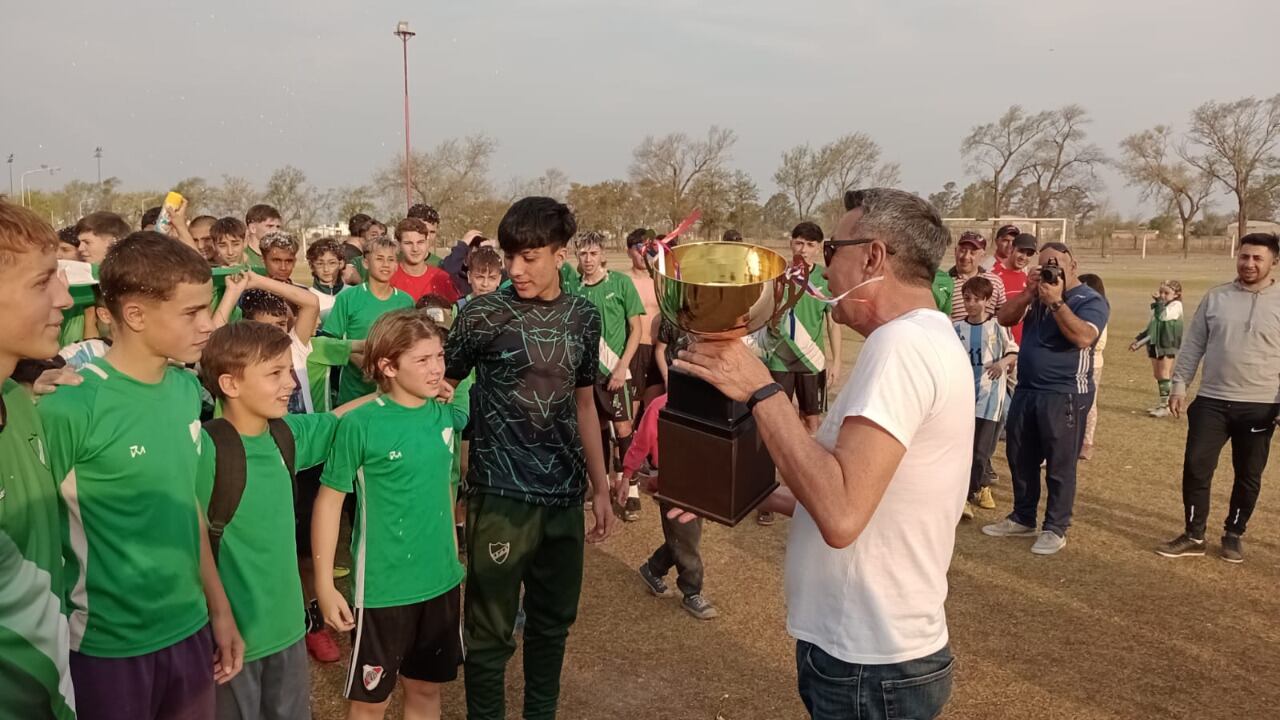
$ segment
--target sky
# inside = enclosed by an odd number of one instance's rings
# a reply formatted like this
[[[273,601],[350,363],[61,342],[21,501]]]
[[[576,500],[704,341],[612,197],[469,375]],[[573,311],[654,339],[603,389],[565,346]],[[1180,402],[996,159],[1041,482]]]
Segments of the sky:
[[[972,126],[994,120],[1012,103],[1037,111],[1078,102],[1092,113],[1091,138],[1112,155],[1122,137],[1160,123],[1181,125],[1199,102],[1280,93],[1280,3],[1273,0],[844,0],[651,0],[644,2],[613,0],[334,0],[180,3],[157,0],[107,2],[7,2],[0,25],[0,62],[6,86],[0,111],[0,158],[14,153],[16,173],[46,164],[63,168],[58,177],[31,176],[35,188],[95,177],[94,146],[104,147],[103,176],[120,176],[126,189],[161,188],[187,176],[241,175],[261,184],[275,167],[295,164],[320,188],[363,184],[403,146],[402,47],[391,31],[403,19],[419,34],[408,44],[413,147],[426,149],[445,139],[481,132],[499,142],[491,174],[497,186],[556,167],[580,183],[626,177],[632,150],[645,136],[679,131],[702,136],[713,123],[737,132],[731,166],[751,173],[766,198],[775,188],[771,178],[783,150],[800,143],[819,145],[848,132],[864,131],[882,145],[885,159],[901,163],[903,188],[927,194],[949,181],[967,182],[958,144]],[[1149,210],[1115,172],[1103,173],[1112,206],[1126,214]]]

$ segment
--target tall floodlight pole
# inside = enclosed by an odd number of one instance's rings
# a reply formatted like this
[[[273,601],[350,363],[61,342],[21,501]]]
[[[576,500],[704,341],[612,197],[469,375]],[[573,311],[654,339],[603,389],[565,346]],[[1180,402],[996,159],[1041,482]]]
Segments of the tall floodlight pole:
[[[93,156],[97,161],[97,183],[100,187],[102,182],[101,175],[101,162],[103,151],[102,146],[97,146]]]
[[[409,30],[409,22],[401,20],[398,24],[393,34],[402,40],[404,76],[404,126],[405,148],[404,166],[405,176],[406,209],[412,205],[411,184],[411,159],[409,91],[407,57],[407,44],[410,38],[414,37],[416,33]]]
[[[13,186],[13,165],[15,157],[14,154],[10,153],[7,158],[8,169],[9,173],[9,197],[11,198],[14,187]]]

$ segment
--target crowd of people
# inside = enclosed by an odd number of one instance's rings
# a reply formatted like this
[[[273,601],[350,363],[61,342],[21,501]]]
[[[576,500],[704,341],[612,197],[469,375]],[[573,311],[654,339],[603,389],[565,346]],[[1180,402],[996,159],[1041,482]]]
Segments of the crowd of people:
[[[148,211],[138,232],[113,212],[94,212],[58,232],[29,211],[0,202],[0,698],[22,718],[309,718],[310,663],[342,660],[333,631],[351,634],[344,692],[351,718],[381,718],[398,684],[406,718],[441,717],[441,686],[463,674],[468,718],[505,718],[506,667],[523,632],[525,718],[556,716],[566,639],[578,613],[585,548],[642,516],[642,494],[661,485],[658,432],[669,372],[689,372],[750,407],[784,483],[756,513],[761,525],[792,516],[786,563],[787,629],[795,639],[799,695],[813,718],[885,717],[884,702],[843,692],[849,677],[876,683],[908,717],[936,717],[950,696],[952,663],[943,603],[957,523],[997,506],[992,458],[1004,436],[1011,475],[1011,510],[982,533],[1035,539],[1030,552],[1049,556],[1064,549],[1073,512],[1078,462],[1089,459],[1110,308],[1100,276],[1081,273],[1071,247],[1003,226],[989,243],[979,232],[953,238],[933,207],[907,192],[878,189],[846,193],[846,213],[829,237],[812,221],[793,228],[790,250],[808,268],[809,292],[753,343],[689,338],[660,314],[647,262],[677,240],[640,227],[626,237],[627,268],[609,269],[603,234],[578,228],[572,209],[550,198],[528,197],[511,205],[492,240],[474,230],[440,253],[436,209],[416,204],[394,224],[356,214],[345,237],[300,242],[282,229],[278,209],[256,204],[239,217],[188,216],[185,202]],[[1152,416],[1188,414],[1184,533],[1157,550],[1169,558],[1204,554],[1209,485],[1223,444],[1231,441],[1236,475],[1220,555],[1238,563],[1280,406],[1280,294],[1271,275],[1280,247],[1273,234],[1242,237],[1235,281],[1210,290],[1184,330],[1180,283],[1163,281],[1153,298],[1150,323],[1129,348],[1147,348],[1159,392]],[[666,580],[674,569],[683,608],[700,621],[719,615],[704,590],[700,518],[660,502],[663,541],[637,573],[653,596],[675,597]],[[842,386],[842,326],[867,338]],[[1204,362],[1200,392],[1188,407],[1187,388]],[[350,561],[336,551],[343,530],[350,535]],[[294,282],[300,254],[312,280]],[[955,267],[940,269],[951,246]]]

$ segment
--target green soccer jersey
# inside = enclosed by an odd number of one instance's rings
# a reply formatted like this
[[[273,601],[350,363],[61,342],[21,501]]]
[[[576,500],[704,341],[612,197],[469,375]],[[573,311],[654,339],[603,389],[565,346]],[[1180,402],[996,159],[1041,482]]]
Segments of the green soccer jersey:
[[[581,283],[577,293],[591,301],[600,312],[602,320],[602,332],[599,344],[599,371],[601,378],[606,378],[612,374],[624,351],[628,337],[630,318],[645,315],[643,304],[633,282],[625,274],[607,270],[604,279],[594,284]]]
[[[411,297],[403,291],[393,288],[388,299],[382,300],[375,296],[366,282],[352,287],[336,296],[334,305],[323,326],[324,333],[329,336],[344,339],[365,339],[374,323],[381,315],[397,309],[412,308],[414,303]],[[342,404],[372,392],[376,386],[366,380],[361,369],[348,363],[342,369],[339,381],[338,404]]]
[[[567,260],[559,269],[561,284],[561,288],[563,292],[573,294],[579,294],[581,287],[581,277],[579,272]]]
[[[291,332],[293,369],[299,384],[289,402],[289,413],[330,412],[333,408],[330,378],[331,369],[349,364],[353,340],[314,336],[308,345],[304,345]]]
[[[320,483],[344,493],[356,492],[357,511],[351,538],[353,605],[359,608],[391,607],[411,604],[439,596],[460,584],[464,570],[458,561],[450,477],[452,465],[468,416],[465,406],[466,393],[457,393],[451,405],[432,399],[419,408],[402,407],[385,394],[342,417]]]
[[[441,267],[443,260],[442,258],[438,256],[434,252],[428,254],[425,260],[427,264],[433,267]]]
[[[179,368],[169,367],[160,383],[144,383],[119,372],[105,359],[85,365],[79,372],[82,384],[62,387],[41,401],[40,410],[48,441],[51,468],[66,507],[69,544],[65,573],[70,611],[71,649],[95,657],[133,657],[166,648],[192,635],[209,622],[199,570],[200,540],[195,479],[201,448],[199,384],[194,374]]]
[[[305,633],[304,601],[297,575],[297,561],[293,488],[289,474],[270,432],[266,431],[256,436],[241,436],[245,454],[246,480],[244,492],[219,544],[218,570],[245,646],[245,663],[270,655],[295,644]],[[303,415],[286,415],[284,419],[296,440],[296,469],[310,468],[324,461],[333,439],[338,419],[330,413]],[[196,491],[206,513],[215,480],[216,450],[208,433],[203,434]]]
[[[262,255],[256,251],[246,243],[244,254],[248,267],[257,274],[265,276],[267,274]]]
[[[57,489],[49,467],[44,435],[30,396],[20,385],[6,378],[0,388],[0,698],[5,712],[21,718],[75,718],[67,651],[68,622],[63,612],[62,531]]]
[[[765,344],[772,344],[766,355],[766,363],[770,370],[782,372],[817,373],[825,369],[825,324],[831,309],[829,305],[805,293],[800,299],[796,306],[781,317]],[[829,288],[823,267],[814,265],[810,275],[810,282],[824,294],[829,295]]]

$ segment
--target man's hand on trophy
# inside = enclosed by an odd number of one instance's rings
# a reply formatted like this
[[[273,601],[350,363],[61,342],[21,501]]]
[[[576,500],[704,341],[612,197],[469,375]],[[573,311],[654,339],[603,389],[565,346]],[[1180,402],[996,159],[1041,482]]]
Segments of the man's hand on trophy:
[[[738,402],[746,402],[756,391],[773,382],[772,376],[767,368],[755,354],[739,339],[713,341],[705,340],[696,341],[685,350],[681,351],[673,366],[713,385],[727,397]]]

